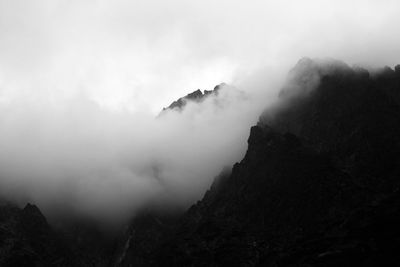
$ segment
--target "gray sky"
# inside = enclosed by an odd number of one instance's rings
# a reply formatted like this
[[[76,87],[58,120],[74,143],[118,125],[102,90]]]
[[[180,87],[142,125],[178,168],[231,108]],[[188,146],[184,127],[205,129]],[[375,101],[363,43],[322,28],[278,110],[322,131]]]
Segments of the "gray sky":
[[[350,64],[393,65],[400,61],[400,38],[398,32],[400,20],[400,2],[395,0],[351,1],[332,0],[274,1],[206,0],[202,1],[182,0],[160,1],[151,0],[141,1],[115,0],[82,1],[52,0],[42,1],[0,0],[0,87],[2,100],[22,95],[26,97],[52,97],[56,99],[83,92],[102,105],[116,109],[127,108],[131,110],[147,108],[154,112],[181,95],[198,88],[209,89],[222,81],[238,83],[250,74],[266,66],[286,70],[302,57],[332,57],[344,60]]]
[[[314,0],[292,1],[179,0],[166,1],[82,0],[78,1],[56,0],[40,1],[0,0],[0,196],[11,198],[22,204],[27,201],[35,202],[48,214],[55,210],[67,210],[102,218],[125,218],[147,203],[156,201],[166,204],[186,206],[200,197],[223,167],[241,159],[246,150],[249,127],[255,124],[262,109],[272,102],[286,73],[303,56],[340,58],[348,63],[371,66],[394,65],[400,62],[400,1],[366,1]],[[234,88],[224,90],[219,99],[212,98],[199,105],[188,105],[184,113],[171,113],[156,121],[155,115],[172,101],[198,88],[210,89],[222,82],[226,82],[247,93],[246,99]]]

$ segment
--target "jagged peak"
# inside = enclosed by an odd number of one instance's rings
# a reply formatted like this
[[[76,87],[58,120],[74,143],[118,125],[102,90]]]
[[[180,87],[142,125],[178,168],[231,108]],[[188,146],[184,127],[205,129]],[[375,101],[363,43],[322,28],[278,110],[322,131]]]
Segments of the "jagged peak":
[[[316,88],[320,82],[321,78],[325,76],[332,75],[348,75],[354,73],[354,69],[342,61],[329,58],[319,59],[313,59],[305,57],[298,61],[296,65],[289,71],[286,83],[283,87],[281,91],[279,96],[282,98],[289,98],[302,96],[306,96]]]
[[[194,99],[202,97],[203,95],[202,91],[199,89],[196,90],[191,93],[190,93],[183,98],[190,99]]]
[[[47,221],[46,219],[40,210],[36,205],[29,203],[27,203],[25,207],[22,210],[23,217],[24,216],[31,218],[37,218],[38,220],[39,221],[44,224],[47,225]]]
[[[29,203],[27,203],[23,209],[24,212],[37,213],[41,213],[39,209],[36,205]]]
[[[190,93],[183,97],[182,97],[175,101],[171,103],[168,107],[164,108],[163,107],[163,111],[176,109],[180,110],[186,105],[188,101],[200,102],[204,100],[207,97],[214,94],[218,95],[219,90],[224,87],[228,87],[226,83],[222,83],[217,85],[216,85],[213,90],[204,90],[204,94],[200,89],[198,89]]]

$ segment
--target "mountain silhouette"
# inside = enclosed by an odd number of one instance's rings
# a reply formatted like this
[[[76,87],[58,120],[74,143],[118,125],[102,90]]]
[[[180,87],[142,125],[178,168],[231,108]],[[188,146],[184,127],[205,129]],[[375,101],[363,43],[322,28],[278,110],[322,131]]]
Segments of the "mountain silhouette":
[[[303,58],[299,61],[289,73],[276,104],[269,107],[262,113],[257,124],[249,129],[248,148],[242,160],[216,177],[212,185],[202,198],[182,214],[151,211],[139,213],[117,240],[101,243],[101,238],[92,230],[83,227],[73,238],[67,239],[54,231],[36,206],[28,204],[23,210],[5,203],[0,208],[0,266],[394,266],[400,263],[400,67],[371,70],[351,66],[339,61]],[[210,95],[218,93],[218,85],[214,90],[203,93],[199,90],[177,100],[163,110],[182,110],[188,101],[200,102]],[[92,247],[107,246],[107,253]],[[99,262],[96,258],[106,259]]]

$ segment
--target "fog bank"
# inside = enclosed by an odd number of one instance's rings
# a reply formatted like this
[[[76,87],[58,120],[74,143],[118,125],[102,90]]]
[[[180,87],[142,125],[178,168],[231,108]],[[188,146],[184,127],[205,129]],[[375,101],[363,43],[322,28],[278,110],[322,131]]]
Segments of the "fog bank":
[[[274,101],[288,71],[302,57],[338,58],[351,65],[355,64],[372,68],[385,65],[393,66],[400,62],[400,40],[397,27],[400,23],[399,1],[333,1],[327,0],[285,1],[154,1],[91,1],[42,0],[38,1],[0,0],[0,195],[20,203],[35,202],[48,215],[59,213],[83,214],[104,220],[123,220],[150,203],[185,207],[200,197],[221,169],[241,159],[246,149],[249,129],[257,120],[262,110]],[[158,113],[173,101],[199,88],[208,90],[225,81],[233,87],[223,89],[218,97],[210,97],[202,103],[189,103],[182,112],[171,112],[156,119]]]

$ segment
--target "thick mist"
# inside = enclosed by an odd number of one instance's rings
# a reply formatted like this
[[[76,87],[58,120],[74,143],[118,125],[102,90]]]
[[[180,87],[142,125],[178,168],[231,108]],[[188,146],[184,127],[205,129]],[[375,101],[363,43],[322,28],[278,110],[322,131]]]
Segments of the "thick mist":
[[[48,215],[62,215],[66,213],[109,220],[122,220],[128,218],[139,208],[151,205],[166,207],[183,208],[197,199],[203,194],[214,178],[223,168],[241,159],[245,151],[249,127],[256,122],[262,106],[253,104],[256,102],[235,88],[223,86],[217,95],[210,96],[200,103],[189,102],[182,111],[170,110],[157,117],[147,112],[109,111],[83,96],[59,103],[19,100],[2,106],[0,118],[0,147],[0,192],[4,197],[22,204],[28,201],[38,204]]]
[[[0,196],[23,205],[28,201],[36,204],[49,216],[68,214],[93,217],[105,221],[123,221],[141,208],[151,205],[185,208],[201,196],[222,169],[241,159],[246,150],[250,126],[255,124],[263,109],[273,103],[288,71],[303,56],[341,59],[347,63],[371,67],[386,65],[393,66],[400,62],[400,40],[397,27],[400,23],[399,1],[331,1],[327,0],[283,1],[143,1],[81,1],[45,0],[40,1],[0,0]],[[161,116],[156,115],[173,101],[197,89],[209,90],[221,82],[229,83],[217,96],[212,96],[200,103],[189,103],[182,112],[171,111]]]

